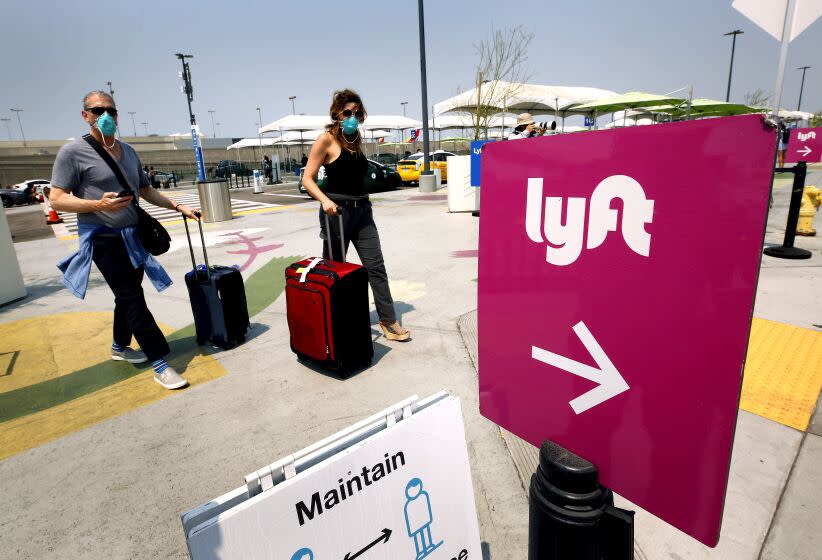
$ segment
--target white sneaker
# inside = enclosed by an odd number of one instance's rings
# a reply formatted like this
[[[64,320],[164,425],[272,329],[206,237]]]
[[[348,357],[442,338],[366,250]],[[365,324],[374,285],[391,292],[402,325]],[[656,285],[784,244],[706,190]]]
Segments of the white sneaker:
[[[181,388],[186,386],[189,383],[169,365],[162,373],[154,373],[154,381],[160,384],[167,389],[171,390]]]
[[[126,361],[130,363],[137,364],[143,363],[147,361],[147,358],[142,351],[135,350],[130,347],[126,347],[121,351],[116,351],[112,348],[112,354],[111,359],[117,361]]]

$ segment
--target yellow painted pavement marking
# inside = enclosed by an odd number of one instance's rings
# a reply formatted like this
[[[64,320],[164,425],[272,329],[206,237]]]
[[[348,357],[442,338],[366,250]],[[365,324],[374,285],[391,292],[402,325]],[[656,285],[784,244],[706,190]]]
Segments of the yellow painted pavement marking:
[[[822,333],[772,321],[755,318],[753,322],[744,375],[740,408],[799,430],[806,429],[822,387]]]
[[[5,422],[0,425],[0,460],[29,449],[33,448],[110,419],[188,389],[169,391],[153,381],[153,372],[149,370],[116,384],[40,412]],[[185,376],[192,387],[226,375],[225,369],[211,356],[195,356],[185,369]],[[169,363],[176,365],[173,357]]]
[[[0,375],[0,393],[32,385],[103,363],[110,359],[112,312],[73,312],[22,320],[0,325],[0,353],[4,353],[1,372],[5,372],[12,352],[18,352],[13,369],[8,375]],[[96,391],[41,411],[0,423],[0,460],[15,454],[38,446],[180,392],[167,390],[154,382],[151,369]],[[226,371],[212,356],[195,354],[188,363],[178,363],[173,355],[169,360],[172,366],[183,372],[190,385],[195,386],[225,375]],[[161,323],[160,328],[167,335],[176,330]]]

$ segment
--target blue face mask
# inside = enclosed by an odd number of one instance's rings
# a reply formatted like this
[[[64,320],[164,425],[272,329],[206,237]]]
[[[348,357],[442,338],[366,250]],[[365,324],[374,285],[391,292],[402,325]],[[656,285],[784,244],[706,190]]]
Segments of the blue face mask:
[[[116,131],[117,127],[116,123],[113,117],[107,112],[97,118],[96,122],[96,126],[104,136],[110,137],[114,135]]]
[[[353,115],[347,118],[346,118],[341,121],[342,128],[345,134],[352,135],[358,131],[359,122],[356,116]]]

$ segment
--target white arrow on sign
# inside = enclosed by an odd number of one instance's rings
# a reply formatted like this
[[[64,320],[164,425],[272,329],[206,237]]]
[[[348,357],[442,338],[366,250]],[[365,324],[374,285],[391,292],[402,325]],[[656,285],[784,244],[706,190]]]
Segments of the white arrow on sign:
[[[606,401],[619,394],[627,391],[630,387],[600,346],[584,323],[581,321],[572,327],[579,338],[599,367],[598,369],[532,345],[532,358],[539,361],[566,371],[599,384],[597,387],[576,398],[569,402],[575,413],[579,414]]]
[[[803,146],[804,150],[799,150],[798,152],[802,155],[806,157],[812,152],[812,150],[806,146]]]

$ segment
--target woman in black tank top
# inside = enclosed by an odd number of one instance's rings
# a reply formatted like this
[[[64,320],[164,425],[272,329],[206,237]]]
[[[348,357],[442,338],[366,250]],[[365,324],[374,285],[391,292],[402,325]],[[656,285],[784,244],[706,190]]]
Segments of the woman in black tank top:
[[[353,244],[368,274],[379,318],[379,325],[388,340],[406,341],[410,339],[410,332],[398,323],[390,290],[378,233],[365,184],[368,163],[362,151],[359,125],[365,120],[366,112],[359,95],[350,90],[342,90],[334,93],[330,110],[331,124],[326,127],[327,131],[318,137],[311,150],[303,177],[303,183],[310,195],[321,203],[320,218],[321,238],[329,240],[335,248],[340,246],[338,227],[335,220],[331,221],[331,232],[326,232],[323,213],[333,217],[342,211],[345,247],[347,251],[349,241]],[[326,175],[325,191],[321,190],[315,182],[320,165],[325,165]],[[325,245],[323,249],[323,258],[331,258]]]

